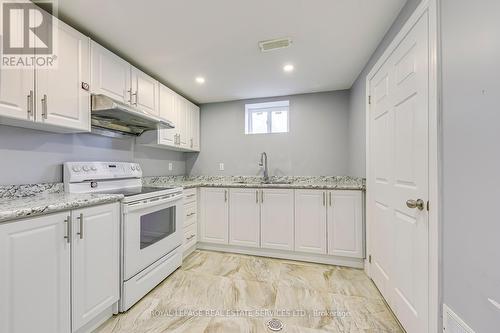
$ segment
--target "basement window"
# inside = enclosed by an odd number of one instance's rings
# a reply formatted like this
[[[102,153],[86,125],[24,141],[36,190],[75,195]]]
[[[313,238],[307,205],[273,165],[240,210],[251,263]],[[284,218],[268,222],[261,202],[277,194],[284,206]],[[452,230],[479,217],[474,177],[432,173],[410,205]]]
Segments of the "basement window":
[[[283,101],[279,101],[263,103],[245,104],[245,134],[259,134],[282,133],[289,132],[289,103],[288,99]]]

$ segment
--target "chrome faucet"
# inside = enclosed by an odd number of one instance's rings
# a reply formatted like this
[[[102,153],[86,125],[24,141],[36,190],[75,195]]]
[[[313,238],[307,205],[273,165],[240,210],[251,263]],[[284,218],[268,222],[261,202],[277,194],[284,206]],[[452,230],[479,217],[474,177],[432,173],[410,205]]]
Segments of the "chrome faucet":
[[[261,153],[261,159],[259,163],[260,168],[261,167],[264,167],[264,182],[267,183],[269,182],[268,163],[267,155],[266,152],[262,152],[264,153]]]

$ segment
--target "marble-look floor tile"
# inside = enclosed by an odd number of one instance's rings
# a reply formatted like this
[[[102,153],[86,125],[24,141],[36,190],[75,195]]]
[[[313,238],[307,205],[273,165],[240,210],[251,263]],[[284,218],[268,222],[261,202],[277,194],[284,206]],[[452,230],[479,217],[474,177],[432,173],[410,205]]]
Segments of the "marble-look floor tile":
[[[240,257],[240,267],[238,271],[230,277],[237,279],[247,280],[251,280],[263,282],[274,283],[278,281],[280,276],[281,264],[275,261],[266,258],[249,256]]]
[[[328,273],[328,269],[323,267],[317,266],[308,266],[296,264],[291,264],[287,263],[282,265],[280,272],[280,282],[289,286],[300,287],[318,290],[328,290],[328,285],[326,275]]]

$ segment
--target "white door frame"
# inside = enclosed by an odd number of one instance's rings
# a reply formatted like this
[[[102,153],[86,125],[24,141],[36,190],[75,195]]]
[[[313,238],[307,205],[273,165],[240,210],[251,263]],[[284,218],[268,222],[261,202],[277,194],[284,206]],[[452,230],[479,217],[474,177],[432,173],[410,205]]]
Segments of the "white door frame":
[[[429,64],[429,148],[429,231],[429,267],[428,272],[429,298],[428,314],[429,322],[428,333],[439,332],[442,326],[441,311],[441,271],[440,267],[441,259],[441,227],[440,223],[441,185],[440,181],[441,147],[440,77],[439,22],[439,11],[438,0],[423,0],[373,67],[366,78],[366,175],[367,179],[366,204],[366,230],[367,256],[371,254],[371,246],[370,237],[373,212],[370,211],[371,189],[372,180],[370,154],[370,124],[369,109],[370,81],[376,74],[385,62],[423,14],[427,12],[429,16],[429,51],[430,55]],[[370,265],[366,259],[365,269],[370,277]]]

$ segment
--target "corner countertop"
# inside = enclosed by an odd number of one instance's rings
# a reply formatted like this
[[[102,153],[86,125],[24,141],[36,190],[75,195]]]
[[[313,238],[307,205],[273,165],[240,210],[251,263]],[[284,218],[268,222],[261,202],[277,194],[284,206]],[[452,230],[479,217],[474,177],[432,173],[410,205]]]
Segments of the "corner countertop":
[[[71,194],[60,192],[58,193],[43,193],[32,196],[7,198],[0,198],[0,223],[12,220],[42,215],[62,211],[76,209],[84,207],[109,203],[116,202],[123,199],[123,195],[119,194]]]

